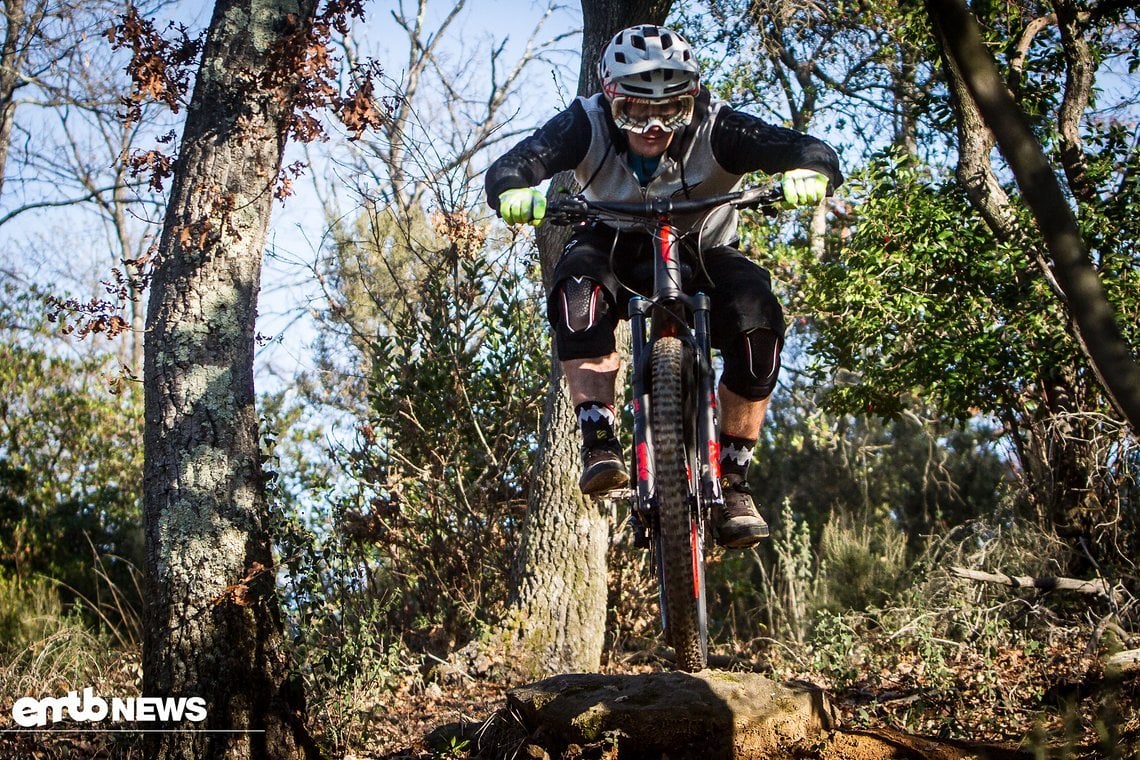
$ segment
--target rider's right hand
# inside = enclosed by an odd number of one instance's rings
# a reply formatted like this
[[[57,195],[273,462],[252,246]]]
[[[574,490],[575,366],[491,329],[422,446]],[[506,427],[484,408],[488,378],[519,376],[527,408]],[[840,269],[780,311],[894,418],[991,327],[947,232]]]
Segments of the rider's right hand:
[[[817,205],[826,195],[828,184],[828,178],[822,173],[809,169],[792,169],[783,174],[783,191],[786,202],[791,206],[808,205]]]
[[[518,188],[506,190],[499,195],[499,209],[501,217],[509,224],[516,224],[529,223],[535,226],[540,224],[545,215],[547,203],[545,195],[535,188]]]

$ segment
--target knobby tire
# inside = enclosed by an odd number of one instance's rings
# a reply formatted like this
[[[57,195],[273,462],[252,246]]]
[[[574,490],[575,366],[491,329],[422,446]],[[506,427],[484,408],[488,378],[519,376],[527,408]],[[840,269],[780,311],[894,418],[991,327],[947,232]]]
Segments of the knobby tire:
[[[676,651],[678,669],[691,672],[703,669],[707,662],[707,629],[705,601],[703,541],[692,506],[688,449],[686,445],[685,370],[685,352],[681,341],[673,337],[661,337],[652,346],[652,424],[656,465],[656,482],[659,528],[657,537],[658,567],[666,640]]]

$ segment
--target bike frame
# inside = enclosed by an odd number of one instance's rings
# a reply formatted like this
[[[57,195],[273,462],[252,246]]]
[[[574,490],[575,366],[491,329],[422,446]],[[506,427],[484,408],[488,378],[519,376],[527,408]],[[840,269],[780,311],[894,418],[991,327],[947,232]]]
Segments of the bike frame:
[[[636,480],[634,508],[644,517],[655,515],[656,501],[652,431],[649,419],[651,404],[647,367],[653,341],[661,337],[676,337],[691,348],[695,363],[694,372],[698,385],[697,391],[696,448],[698,471],[690,474],[690,482],[694,483],[692,507],[702,541],[706,532],[702,529],[713,505],[723,504],[719,466],[718,412],[714,373],[711,360],[711,342],[709,322],[710,298],[702,291],[689,296],[683,291],[680,243],[666,210],[656,217],[653,297],[649,299],[634,295],[629,304],[629,318],[631,329],[633,431]]]
[[[711,358],[710,297],[701,291],[690,295],[684,291],[681,240],[672,223],[673,214],[706,212],[723,205],[774,208],[782,196],[778,189],[758,188],[695,200],[656,199],[642,203],[589,201],[579,196],[551,204],[547,216],[552,223],[567,225],[592,219],[614,221],[633,219],[654,234],[654,280],[652,296],[632,296],[629,306],[632,363],[631,378],[635,482],[632,494],[636,539],[653,547],[661,600],[662,628],[677,650],[678,663],[683,669],[699,670],[707,663],[707,617],[704,579],[708,521],[713,507],[723,504],[720,476],[717,393]],[[661,452],[654,452],[654,403],[662,429],[657,431]],[[662,471],[659,490],[658,461],[684,469],[683,481],[676,470]],[[679,564],[686,555],[692,567],[668,567],[666,554]],[[676,574],[687,570],[691,579],[691,598],[686,579]],[[662,397],[655,399],[652,391],[660,381]],[[670,621],[670,604],[677,614]]]

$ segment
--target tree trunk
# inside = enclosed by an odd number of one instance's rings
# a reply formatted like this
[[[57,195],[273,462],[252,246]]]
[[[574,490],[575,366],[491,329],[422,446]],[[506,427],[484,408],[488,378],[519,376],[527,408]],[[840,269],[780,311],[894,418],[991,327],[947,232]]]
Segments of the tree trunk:
[[[148,305],[144,376],[146,399],[144,517],[147,547],[147,599],[143,686],[146,696],[205,698],[209,715],[202,723],[169,725],[178,732],[152,734],[149,755],[164,758],[284,758],[304,756],[301,699],[289,688],[269,535],[253,381],[254,330],[263,246],[292,103],[292,93],[274,85],[269,69],[313,18],[314,0],[219,0],[215,8],[187,120]]]
[[[597,78],[596,65],[605,46],[618,31],[640,23],[663,24],[671,8],[672,0],[582,0],[583,20],[583,39],[578,94],[585,95],[598,91],[600,84]]]
[[[983,44],[975,19],[961,0],[926,0],[927,11],[945,48],[944,54],[953,60],[1013,172],[1026,203],[1033,214],[1050,255],[1056,277],[1091,363],[1112,403],[1134,432],[1140,430],[1140,370],[1121,332],[1071,210],[1041,148],[997,72],[993,58]],[[1076,171],[1080,168],[1070,160]]]
[[[1096,435],[1088,431],[1074,431],[1080,406],[1077,399],[1077,367],[1056,367],[1029,391],[1036,411],[1026,413],[1024,423],[1011,426],[1011,433],[1017,440],[1017,452],[1026,490],[1042,517],[1067,537],[1086,535],[1089,524],[1098,522],[1104,515],[1089,515],[1090,482],[1096,459],[1092,452]],[[935,35],[943,54],[943,70],[947,79],[957,127],[958,149],[957,177],[974,209],[980,213],[996,240],[1014,244],[1023,250],[1063,304],[1065,298],[1038,238],[1028,233],[1019,223],[1013,204],[994,174],[991,157],[995,139],[971,93],[956,59],[948,53],[950,46],[937,26]],[[1078,327],[1069,319],[1070,334],[1089,356]]]
[[[512,580],[512,600],[496,643],[508,652],[508,668],[517,677],[527,678],[568,671],[594,671],[600,667],[606,620],[606,559],[609,533],[608,512],[583,496],[577,488],[579,469],[577,422],[555,357],[541,428],[542,438],[528,501],[528,509]],[[578,90],[580,95],[598,91],[596,63],[605,45],[617,31],[637,23],[663,23],[672,0],[583,0],[583,51]],[[550,276],[566,238],[565,232],[541,228],[538,237],[545,288],[550,288]],[[554,191],[573,182],[571,175],[561,175],[550,182]]]
[[[917,52],[910,46],[901,46],[897,54],[898,71],[893,80],[893,94],[896,117],[893,144],[910,156],[917,156],[919,139],[918,130],[918,121],[916,103],[920,97],[916,83],[916,76],[920,63]]]
[[[3,39],[0,43],[0,194],[2,194],[7,160],[16,108],[15,93],[20,86],[21,38],[25,30],[26,17],[24,0],[13,0],[4,3],[5,30]]]
[[[607,594],[606,581],[606,557],[609,537],[608,512],[581,494],[577,486],[579,462],[574,415],[558,363],[554,362],[542,423],[542,444],[535,466],[525,522],[515,566],[512,601],[504,626],[512,676],[526,678],[565,672],[595,671],[599,668],[603,649]]]
[[[1066,80],[1063,99],[1059,115],[1060,155],[1070,189],[1079,200],[1086,203],[1098,202],[1097,192],[1089,177],[1080,134],[1080,125],[1089,102],[1094,80],[1095,65],[1088,41],[1083,35],[1080,17],[1082,9],[1074,0],[1053,0],[1066,63]]]

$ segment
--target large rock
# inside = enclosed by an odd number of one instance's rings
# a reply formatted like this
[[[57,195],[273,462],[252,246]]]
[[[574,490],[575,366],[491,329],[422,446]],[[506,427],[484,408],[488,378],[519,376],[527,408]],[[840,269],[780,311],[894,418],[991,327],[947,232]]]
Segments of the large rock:
[[[760,758],[773,756],[772,749],[802,746],[834,725],[833,716],[823,692],[815,688],[782,685],[757,674],[705,671],[695,674],[672,672],[635,675],[570,674],[557,676],[509,691],[507,699],[536,743],[559,755],[572,745],[587,746],[605,742],[615,743],[622,757],[708,758],[712,760],[747,757]]]
[[[561,675],[508,691],[505,723],[524,734],[485,749],[478,757],[496,758],[654,760],[1032,760],[1033,755],[1016,747],[921,737],[886,728],[845,731],[836,726],[833,711],[822,691],[812,686],[782,685],[758,674],[711,671],[692,674],[673,672],[614,676],[586,674]]]

